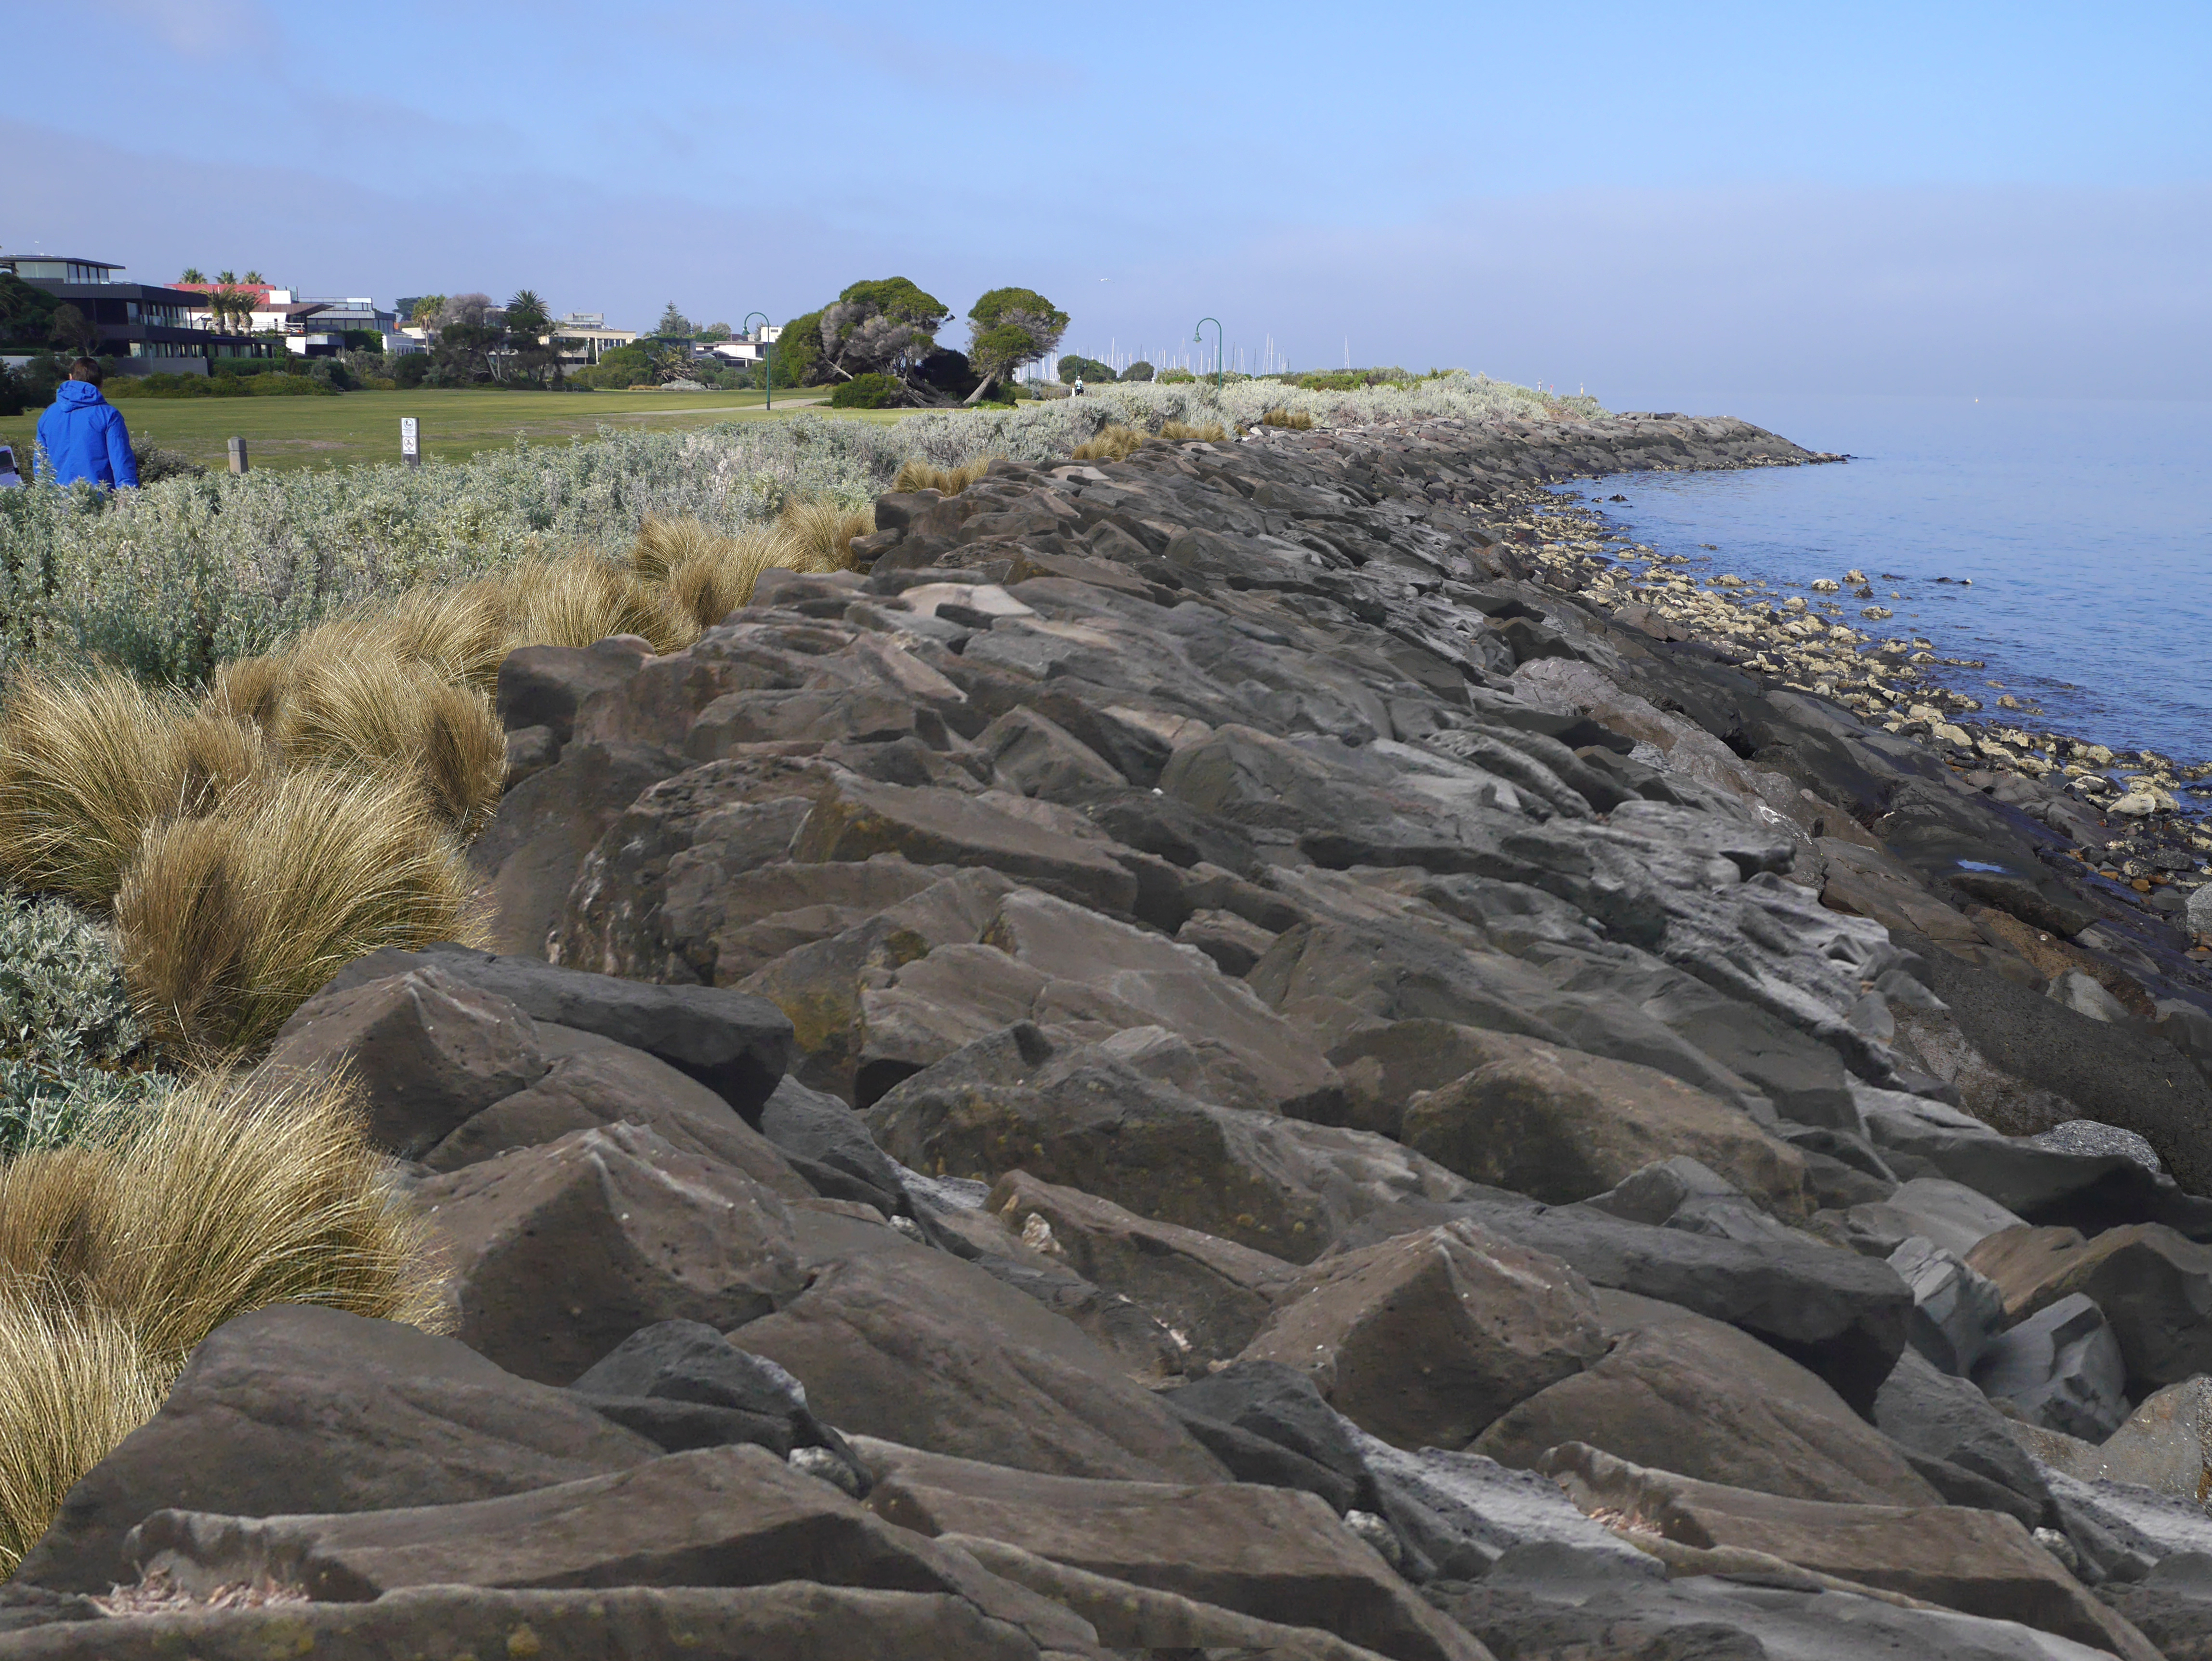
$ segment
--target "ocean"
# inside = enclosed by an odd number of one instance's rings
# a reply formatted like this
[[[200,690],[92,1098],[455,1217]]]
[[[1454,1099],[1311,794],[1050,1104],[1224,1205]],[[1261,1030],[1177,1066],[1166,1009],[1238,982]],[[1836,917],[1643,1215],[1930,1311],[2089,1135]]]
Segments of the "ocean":
[[[1983,399],[1907,397],[1716,399],[1687,412],[1737,415],[1814,450],[1849,453],[1848,464],[1713,473],[1632,474],[1562,487],[1591,500],[1640,542],[1711,562],[1696,569],[1798,586],[1861,569],[1894,618],[1869,626],[1882,636],[1909,631],[1930,641],[1938,656],[1983,660],[1984,669],[1930,668],[1930,673],[1984,703],[1984,716],[2128,749],[2151,748],[2187,765],[2212,757],[2212,402]],[[2043,709],[2041,716],[1997,709],[2003,691]]]

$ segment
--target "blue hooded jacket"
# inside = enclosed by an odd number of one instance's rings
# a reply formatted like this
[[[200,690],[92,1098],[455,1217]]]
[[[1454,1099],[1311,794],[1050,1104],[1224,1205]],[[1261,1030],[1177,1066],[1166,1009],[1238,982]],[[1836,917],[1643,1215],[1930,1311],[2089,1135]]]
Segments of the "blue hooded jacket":
[[[39,418],[35,441],[47,458],[52,482],[64,485],[83,479],[103,484],[137,486],[139,477],[125,423],[120,413],[105,400],[100,389],[88,382],[68,380],[59,386],[54,404]]]

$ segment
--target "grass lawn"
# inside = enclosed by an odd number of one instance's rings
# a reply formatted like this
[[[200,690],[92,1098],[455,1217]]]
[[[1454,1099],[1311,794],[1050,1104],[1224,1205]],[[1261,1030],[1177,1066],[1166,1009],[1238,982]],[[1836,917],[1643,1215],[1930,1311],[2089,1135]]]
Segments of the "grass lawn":
[[[830,411],[819,388],[777,393],[773,416],[758,392],[540,392],[473,388],[351,392],[336,396],[168,399],[144,398],[116,400],[134,437],[177,450],[212,468],[226,465],[228,438],[246,437],[251,465],[257,469],[398,461],[400,417],[419,419],[425,454],[453,460],[511,442],[519,432],[538,442],[592,435],[599,426],[684,428],[738,419],[780,418],[788,408],[874,420],[895,419],[908,411]],[[0,443],[14,443],[20,459],[28,455],[36,412],[0,419]]]

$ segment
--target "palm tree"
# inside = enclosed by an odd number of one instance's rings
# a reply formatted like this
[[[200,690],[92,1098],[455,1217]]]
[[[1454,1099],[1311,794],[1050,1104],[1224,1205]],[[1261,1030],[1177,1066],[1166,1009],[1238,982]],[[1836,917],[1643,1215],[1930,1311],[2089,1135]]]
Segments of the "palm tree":
[[[264,285],[265,280],[257,270],[249,270],[241,280],[246,285]]]
[[[218,284],[226,287],[233,286],[237,283],[238,279],[234,272],[228,268],[218,272],[216,281]]]
[[[196,266],[187,266],[179,279],[179,283],[194,284],[204,283],[206,280],[202,271]]]

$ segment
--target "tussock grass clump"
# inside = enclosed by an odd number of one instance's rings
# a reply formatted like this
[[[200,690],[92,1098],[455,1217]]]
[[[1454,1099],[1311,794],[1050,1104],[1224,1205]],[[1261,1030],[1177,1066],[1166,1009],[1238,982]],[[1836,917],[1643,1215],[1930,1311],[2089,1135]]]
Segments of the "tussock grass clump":
[[[215,1073],[94,1141],[25,1154],[0,1167],[0,1573],[9,1573],[46,1527],[69,1488],[128,1433],[152,1416],[193,1348],[228,1319],[278,1303],[312,1303],[438,1330],[445,1320],[427,1227],[389,1196],[354,1092],[346,1080],[293,1074],[281,1079]]]
[[[1218,442],[1226,440],[1227,433],[1222,423],[1215,421],[1195,424],[1170,419],[1161,426],[1158,436],[1170,442],[1200,441],[1205,442]]]
[[[487,586],[496,585],[507,618],[507,645],[530,644],[585,647],[616,635],[636,635],[647,640],[657,653],[673,651],[688,642],[685,633],[664,603],[657,588],[623,565],[586,551],[556,558],[529,557],[519,562],[501,577],[483,580]]]
[[[955,467],[940,467],[915,458],[903,462],[890,488],[897,493],[931,489],[947,497],[959,495],[987,474],[995,458],[984,458]]]
[[[716,557],[730,541],[695,517],[671,518],[648,514],[641,523],[631,551],[630,563],[639,575],[649,581],[665,581],[673,571],[686,564]]]
[[[818,498],[793,503],[785,508],[776,522],[776,530],[784,538],[789,558],[777,563],[793,571],[826,573],[851,569],[854,559],[850,545],[854,538],[872,533],[874,527],[873,505],[856,511],[845,509],[832,499]]]
[[[1146,435],[1140,429],[1117,423],[1104,426],[1091,439],[1073,447],[1071,454],[1079,460],[1124,460],[1144,442]]]
[[[51,1523],[70,1488],[129,1435],[155,1415],[171,1383],[152,1362],[125,1323],[106,1311],[57,1308],[11,1286],[0,1290],[0,1575],[10,1575]]]
[[[468,904],[467,879],[453,845],[431,819],[414,782],[378,774],[362,779],[312,767],[235,794],[210,815],[165,821],[148,833],[120,882],[113,911],[125,982],[153,1040],[176,1052],[204,1059],[264,1045],[295,1008],[352,959],[386,946],[416,948],[448,939],[485,944],[486,930]]]
[[[104,908],[149,825],[164,816],[202,812],[267,766],[267,752],[246,727],[217,715],[195,720],[178,700],[113,672],[99,669],[44,679],[23,678],[9,690],[0,719],[0,877],[13,885]]]
[[[1312,414],[1308,411],[1276,408],[1267,411],[1261,417],[1262,423],[1268,426],[1296,430],[1310,430],[1314,424]]]
[[[666,590],[670,607],[700,632],[720,624],[730,612],[749,603],[759,575],[769,568],[790,565],[796,556],[788,541],[772,526],[717,542],[711,549],[675,568],[667,577]]]
[[[488,818],[502,794],[506,760],[504,733],[489,697],[471,686],[453,684],[423,662],[404,659],[374,660],[356,654],[343,654],[321,660],[307,655],[296,666],[274,731],[289,762],[358,775],[376,775],[413,783],[421,792],[425,805],[441,824],[465,834]]]

